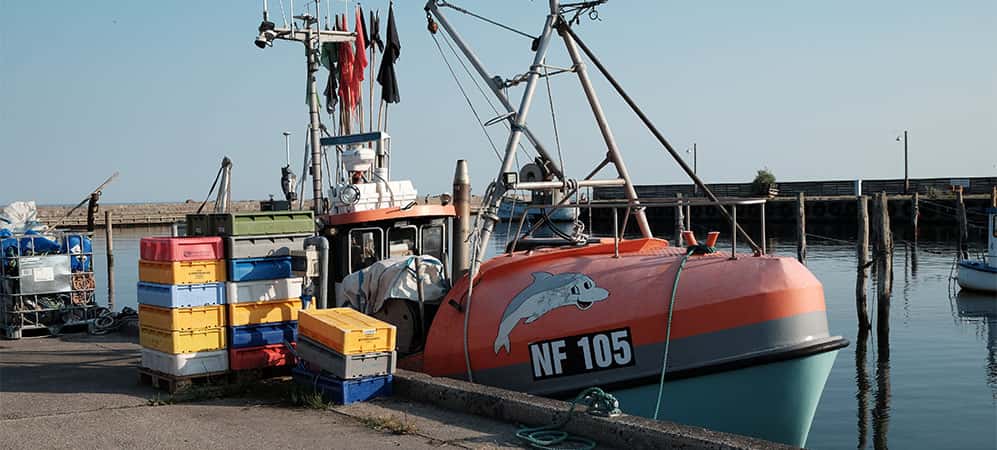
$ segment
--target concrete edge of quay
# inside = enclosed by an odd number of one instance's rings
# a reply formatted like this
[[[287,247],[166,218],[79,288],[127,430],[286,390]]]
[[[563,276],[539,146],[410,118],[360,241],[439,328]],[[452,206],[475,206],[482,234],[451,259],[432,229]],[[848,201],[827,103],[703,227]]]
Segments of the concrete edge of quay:
[[[434,377],[421,373],[398,369],[395,375],[393,385],[394,395],[452,410],[469,413],[502,421],[530,426],[539,426],[552,424],[562,420],[571,403],[448,378]],[[717,449],[789,449],[794,447],[750,437],[629,415],[607,418],[576,412],[563,429],[573,434],[586,437],[617,448],[642,449],[681,448]]]

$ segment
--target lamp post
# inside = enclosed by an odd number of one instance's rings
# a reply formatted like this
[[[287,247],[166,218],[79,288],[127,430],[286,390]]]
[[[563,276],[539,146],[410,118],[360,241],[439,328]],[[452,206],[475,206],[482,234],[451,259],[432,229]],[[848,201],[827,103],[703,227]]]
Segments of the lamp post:
[[[904,130],[902,138],[899,136],[895,139],[899,142],[902,140],[904,147],[904,193],[906,194],[910,192],[908,165],[908,130]]]
[[[694,141],[692,149],[686,149],[686,153],[692,153],[693,157],[693,169],[694,175],[698,175],[697,170],[697,145]],[[698,194],[698,186],[694,184],[694,193]]]

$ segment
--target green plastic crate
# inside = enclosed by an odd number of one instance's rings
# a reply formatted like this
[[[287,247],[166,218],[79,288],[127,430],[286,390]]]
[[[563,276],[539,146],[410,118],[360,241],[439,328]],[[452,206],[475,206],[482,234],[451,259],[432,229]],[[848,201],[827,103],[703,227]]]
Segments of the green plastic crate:
[[[211,217],[207,214],[188,214],[186,217],[186,236],[213,236],[212,230]]]
[[[315,229],[314,217],[312,211],[268,211],[266,212],[255,212],[216,214],[210,214],[211,231],[213,235],[230,236],[265,235],[282,234],[314,233]]]

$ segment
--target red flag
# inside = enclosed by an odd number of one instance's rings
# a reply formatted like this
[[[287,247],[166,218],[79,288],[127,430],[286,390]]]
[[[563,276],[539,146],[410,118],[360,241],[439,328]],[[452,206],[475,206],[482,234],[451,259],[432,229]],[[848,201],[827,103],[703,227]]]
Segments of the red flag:
[[[366,53],[366,43],[364,37],[365,32],[362,23],[362,13],[358,5],[356,10],[355,31],[357,36],[355,42],[355,59],[353,65],[353,76],[351,81],[354,83],[353,90],[354,95],[358,98],[355,100],[359,103],[362,84],[364,77],[364,71],[368,65],[368,61]]]
[[[340,45],[340,56],[339,60],[340,74],[340,96],[343,102],[344,107],[347,111],[351,111],[354,107],[356,102],[356,98],[353,94],[353,60],[354,58],[353,51],[348,44],[344,43]],[[341,16],[337,21],[337,26],[341,26],[341,30],[348,30],[346,16]]]

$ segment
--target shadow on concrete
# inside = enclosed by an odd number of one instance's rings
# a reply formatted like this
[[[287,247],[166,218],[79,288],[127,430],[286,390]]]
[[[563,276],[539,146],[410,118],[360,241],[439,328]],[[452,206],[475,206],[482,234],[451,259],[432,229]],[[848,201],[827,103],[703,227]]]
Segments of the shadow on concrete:
[[[139,395],[146,397],[153,391],[138,384],[138,377],[135,369],[140,359],[140,348],[130,337],[113,334],[97,336],[85,334],[70,334],[58,336],[33,338],[0,342],[0,393],[26,392],[63,393],[106,393]]]

